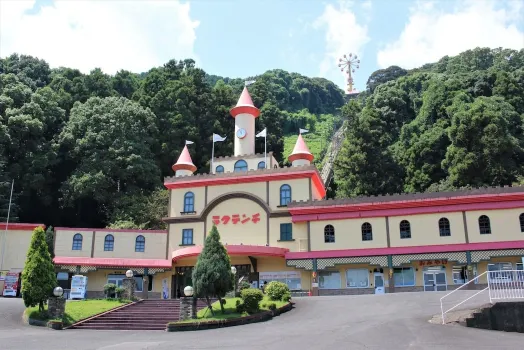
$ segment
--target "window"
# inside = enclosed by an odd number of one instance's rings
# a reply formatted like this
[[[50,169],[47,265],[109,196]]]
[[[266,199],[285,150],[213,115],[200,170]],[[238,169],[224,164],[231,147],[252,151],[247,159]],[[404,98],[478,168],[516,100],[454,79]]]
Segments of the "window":
[[[394,281],[395,287],[415,286],[415,272],[413,268],[411,267],[405,267],[401,268],[394,268]]]
[[[362,237],[362,241],[370,241],[373,239],[372,234],[372,227],[370,223],[366,222],[361,226]]]
[[[104,251],[113,251],[114,249],[114,236],[110,234],[109,234],[105,236],[104,245]]]
[[[483,215],[478,218],[480,234],[491,234],[490,220],[488,216],[484,215]]]
[[[333,226],[331,225],[326,225],[324,229],[324,237],[325,243],[334,243],[335,241],[335,231]]]
[[[216,173],[224,173],[224,167],[222,165],[218,165],[215,170]]]
[[[524,213],[520,214],[519,218],[520,222],[520,226],[521,232],[524,232]]]
[[[265,169],[266,167],[266,165],[264,161],[262,161],[258,163],[257,168],[260,169]]]
[[[183,229],[182,234],[182,245],[193,245],[193,229]]]
[[[135,252],[144,252],[145,250],[145,240],[144,236],[140,235],[136,237],[135,246]]]
[[[348,269],[350,270],[346,270],[346,287],[349,288],[365,288],[369,287],[369,273],[367,269]]]
[[[291,241],[292,239],[292,224],[290,223],[284,223],[280,224],[280,240],[283,241]]]
[[[319,288],[322,289],[337,289],[341,288],[341,277],[339,272],[337,271],[319,271],[318,275],[319,277]]]
[[[287,206],[288,203],[291,202],[291,188],[289,185],[285,184],[280,187],[280,206]]]
[[[194,196],[193,192],[187,192],[184,197],[184,212],[186,213],[190,213],[194,212]]]
[[[80,234],[78,233],[74,235],[73,238],[72,250],[82,250],[82,246],[83,236]]]
[[[439,223],[439,228],[440,236],[442,237],[451,236],[450,223],[448,219],[444,217],[440,219],[439,220],[438,225]]]
[[[122,287],[124,278],[127,276],[123,275],[108,275],[107,281],[108,285],[109,283],[117,285],[117,287]],[[136,287],[135,291],[140,292],[144,291],[143,290],[143,276],[141,275],[136,275],[138,276],[134,276],[134,278],[136,282]],[[152,291],[153,282],[153,276],[151,275],[149,276],[148,291]]]
[[[259,283],[266,282],[276,281],[284,283],[288,286],[290,290],[302,290],[301,281],[301,275],[300,271],[279,271],[275,272],[259,272]],[[238,267],[236,271],[239,271]]]
[[[143,276],[141,275],[137,276],[134,277],[134,278],[136,282],[136,291],[138,292],[142,292],[143,290]],[[148,278],[148,290],[150,293],[153,289],[152,290],[153,282],[153,275],[149,275]]]
[[[403,239],[407,239],[411,238],[411,232],[410,225],[409,221],[405,220],[402,220],[400,223],[400,238]]]
[[[503,262],[505,263],[488,263],[488,269],[489,279],[491,283],[497,283],[511,281],[513,278],[513,267],[511,263]]]
[[[235,163],[234,168],[234,172],[244,172],[248,171],[248,169],[247,162],[244,160],[239,160]]]

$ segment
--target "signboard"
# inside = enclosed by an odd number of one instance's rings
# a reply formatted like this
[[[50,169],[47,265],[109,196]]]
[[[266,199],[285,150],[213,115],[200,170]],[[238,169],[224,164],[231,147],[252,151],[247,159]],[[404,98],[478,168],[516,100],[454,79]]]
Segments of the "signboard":
[[[296,278],[300,279],[302,277],[301,276],[300,272],[296,271],[281,271],[279,272],[259,272],[259,280],[270,280],[289,279]]]
[[[245,224],[249,222],[258,223],[260,220],[260,213],[256,213],[251,215],[241,214],[237,214],[217,216],[212,216],[212,222],[216,225],[218,226],[220,224],[227,225],[228,223],[237,224]]]
[[[442,260],[431,260],[419,261],[419,266],[432,266],[441,265],[445,265],[449,262],[445,259],[440,259]]]
[[[162,287],[163,291],[162,295],[163,299],[168,299],[169,295],[168,290],[168,279],[163,279],[162,282]]]
[[[319,284],[317,283],[312,283],[312,288],[318,288]]]
[[[5,277],[4,282],[3,296],[12,296],[16,297],[19,285],[19,281],[20,273],[12,273],[8,272]]]
[[[1,271],[0,272],[0,281],[4,281],[6,276],[9,271],[7,270],[3,270]]]
[[[72,276],[71,285],[71,290],[69,298],[72,299],[85,299],[86,295],[87,287],[87,278],[86,276],[78,275],[74,275],[76,276]]]

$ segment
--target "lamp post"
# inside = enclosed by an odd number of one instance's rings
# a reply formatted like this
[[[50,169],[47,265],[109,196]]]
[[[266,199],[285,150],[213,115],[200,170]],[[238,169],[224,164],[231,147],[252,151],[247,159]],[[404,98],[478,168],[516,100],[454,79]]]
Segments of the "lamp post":
[[[192,318],[196,318],[196,307],[193,307],[191,302],[193,298],[194,290],[192,286],[186,286],[183,291],[185,297],[181,297],[180,301],[179,319],[184,320]]]
[[[342,72],[346,71],[347,77],[347,93],[351,94],[356,92],[353,86],[354,81],[353,80],[352,73],[355,73],[355,69],[358,69],[360,61],[357,56],[351,53],[348,55],[344,54],[342,58],[339,58],[338,66]]]
[[[237,297],[237,287],[238,289],[237,282],[237,275],[236,277],[237,270],[235,266],[231,266],[231,271],[234,276],[234,296]]]
[[[65,310],[65,306],[66,300],[62,297],[64,292],[62,287],[58,286],[53,289],[53,297],[49,298],[48,303],[48,312],[52,318],[56,319],[60,319],[63,317]]]
[[[53,295],[58,298],[58,297],[62,297],[62,296],[64,292],[62,287],[58,286],[59,287],[55,287],[53,291]]]
[[[122,285],[125,291],[126,298],[130,300],[134,300],[135,296],[135,293],[136,283],[133,277],[134,275],[133,271],[131,270],[127,270],[125,274],[127,276],[126,277],[123,281],[123,285]]]

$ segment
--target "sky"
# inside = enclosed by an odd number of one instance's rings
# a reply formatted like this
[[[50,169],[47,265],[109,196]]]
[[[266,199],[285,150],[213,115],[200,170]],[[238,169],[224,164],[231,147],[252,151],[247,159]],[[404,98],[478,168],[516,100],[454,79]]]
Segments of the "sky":
[[[271,69],[282,69],[313,77],[325,77],[345,89],[346,79],[338,67],[339,59],[345,54],[357,55],[361,61],[353,76],[356,89],[362,91],[370,74],[377,70],[394,65],[409,69],[480,46],[524,49],[524,0],[362,0],[344,1],[300,0],[198,0],[191,1],[159,0],[0,0],[0,58],[14,53],[27,54],[44,59],[53,67],[65,66],[80,69],[84,74],[97,67],[110,74],[124,69],[139,73],[164,64],[171,59],[193,58],[199,66],[208,73],[232,78],[253,76]]]

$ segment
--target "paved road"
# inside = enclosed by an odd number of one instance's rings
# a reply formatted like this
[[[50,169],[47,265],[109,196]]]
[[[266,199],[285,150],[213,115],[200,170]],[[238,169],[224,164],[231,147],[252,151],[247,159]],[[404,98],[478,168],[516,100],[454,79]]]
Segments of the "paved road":
[[[20,350],[53,350],[66,348],[78,350],[193,349],[265,349],[277,350],[312,349],[316,350],[327,349],[357,350],[364,349],[488,349],[507,350],[523,349],[524,335],[520,334],[472,329],[456,325],[437,325],[427,322],[433,315],[440,312],[439,293],[400,293],[391,295],[345,296],[295,299],[297,308],[268,322],[216,330],[177,333],[155,332],[69,330],[57,331],[21,325],[18,316],[24,308],[20,300],[0,300],[0,349]],[[481,305],[486,300],[478,300]]]

